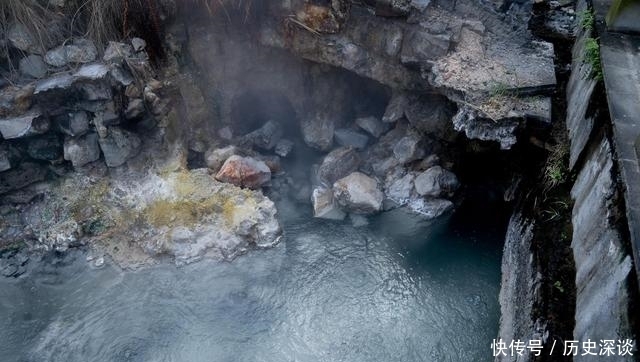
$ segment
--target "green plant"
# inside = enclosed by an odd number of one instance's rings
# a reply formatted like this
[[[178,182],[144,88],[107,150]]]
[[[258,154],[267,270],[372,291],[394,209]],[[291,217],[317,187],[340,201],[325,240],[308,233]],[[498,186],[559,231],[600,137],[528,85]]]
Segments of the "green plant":
[[[594,12],[590,9],[586,9],[578,13],[577,18],[579,19],[579,23],[582,29],[587,30],[593,30],[595,22]]]
[[[565,291],[565,290],[562,285],[560,281],[556,281],[553,285],[556,289],[562,293],[566,292]]]
[[[545,190],[548,191],[567,181],[569,172],[567,167],[568,147],[566,144],[562,143],[555,146],[548,157],[544,168],[543,179]]]
[[[599,81],[603,80],[603,73],[600,55],[600,47],[597,39],[593,38],[586,38],[585,43],[583,58],[583,62],[591,66],[591,70],[589,74],[589,78]]]

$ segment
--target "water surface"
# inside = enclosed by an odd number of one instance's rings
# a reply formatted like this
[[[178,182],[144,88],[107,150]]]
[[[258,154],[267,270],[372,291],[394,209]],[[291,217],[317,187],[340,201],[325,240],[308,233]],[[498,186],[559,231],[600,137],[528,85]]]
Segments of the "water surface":
[[[326,361],[364,362],[463,361],[491,361],[490,341],[497,333],[499,313],[498,299],[500,276],[500,234],[470,230],[449,230],[439,234],[418,233],[410,237],[420,242],[408,249],[401,245],[406,242],[385,232],[391,225],[355,229],[347,222],[340,224],[300,217],[289,217],[283,242],[273,249],[252,251],[230,263],[204,261],[181,268],[165,265],[134,272],[123,272],[112,266],[97,270],[90,269],[83,252],[72,252],[63,256],[50,256],[42,262],[31,263],[31,270],[19,279],[0,278],[0,360],[5,361],[89,362],[94,361],[204,362],[221,361],[309,362]]]

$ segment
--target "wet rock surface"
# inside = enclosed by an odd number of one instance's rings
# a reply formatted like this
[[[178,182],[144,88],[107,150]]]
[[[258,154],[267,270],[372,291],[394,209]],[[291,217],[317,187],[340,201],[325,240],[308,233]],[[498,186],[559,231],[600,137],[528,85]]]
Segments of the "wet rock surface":
[[[258,189],[271,180],[271,170],[265,162],[248,157],[244,157],[236,155],[231,155],[224,163],[216,175],[216,179],[220,181],[233,184],[242,187],[247,187],[253,189]]]

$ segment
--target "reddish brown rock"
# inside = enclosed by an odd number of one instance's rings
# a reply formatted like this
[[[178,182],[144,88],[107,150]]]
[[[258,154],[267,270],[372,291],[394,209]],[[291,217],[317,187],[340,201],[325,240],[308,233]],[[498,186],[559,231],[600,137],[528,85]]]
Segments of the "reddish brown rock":
[[[248,157],[244,157],[233,155],[227,159],[220,170],[215,177],[219,181],[253,189],[257,189],[271,180],[271,172],[269,168],[264,162]]]

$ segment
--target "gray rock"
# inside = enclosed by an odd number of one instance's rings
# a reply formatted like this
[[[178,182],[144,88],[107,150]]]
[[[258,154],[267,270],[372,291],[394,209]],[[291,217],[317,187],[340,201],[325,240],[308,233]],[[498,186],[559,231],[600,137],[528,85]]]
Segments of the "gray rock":
[[[406,108],[408,104],[408,100],[407,95],[403,92],[395,91],[392,95],[391,99],[385,110],[385,112],[381,120],[386,123],[391,123],[395,122],[404,117],[404,113]]]
[[[291,152],[294,146],[294,142],[291,141],[286,139],[282,139],[276,144],[274,152],[279,156],[283,157],[287,157]]]
[[[47,64],[56,67],[62,67],[66,66],[69,62],[67,55],[65,46],[60,46],[48,51],[45,55],[44,60]]]
[[[50,125],[48,120],[40,115],[41,114],[35,111],[19,117],[3,119],[0,119],[0,132],[4,139],[12,139],[24,137],[47,132],[49,129]]]
[[[367,132],[376,138],[378,138],[383,134],[389,130],[390,126],[377,118],[372,116],[370,117],[363,117],[356,119],[356,123],[359,127]]]
[[[311,147],[322,151],[326,151],[330,150],[333,144],[333,139],[335,127],[334,120],[328,116],[316,115],[317,116],[302,120],[301,129],[305,143]]]
[[[423,196],[436,197],[451,197],[460,186],[458,179],[453,173],[438,166],[433,166],[416,177],[415,182],[415,188],[418,193]]]
[[[125,87],[130,85],[134,83],[134,78],[130,72],[121,66],[117,65],[112,65],[111,70],[110,68],[110,73],[113,79],[120,84]],[[130,94],[126,95],[130,97]],[[138,95],[134,95],[134,97],[136,96]]]
[[[233,133],[230,127],[226,126],[225,126],[218,131],[218,135],[221,139],[229,141],[230,140],[233,138]]]
[[[520,128],[520,122],[516,119],[503,119],[499,121],[492,120],[485,117],[479,112],[465,106],[460,108],[458,112],[453,118],[453,124],[456,131],[464,132],[467,138],[472,139],[476,139],[484,141],[493,141],[498,142],[503,150],[509,149],[517,143],[516,131]]]
[[[9,28],[6,35],[11,45],[20,50],[29,53],[39,53],[40,50],[34,37],[26,26],[18,22],[14,22]]]
[[[389,200],[393,202],[394,206],[401,206],[407,204],[410,200],[414,193],[414,187],[415,173],[408,173],[403,176],[399,178],[392,177],[388,179],[387,185],[385,188],[385,192],[386,196]]]
[[[42,136],[31,137],[27,139],[27,153],[31,158],[39,160],[52,161],[59,159],[62,155],[63,151],[63,146],[62,141],[58,135],[54,133],[50,133]]]
[[[346,217],[346,213],[339,207],[333,196],[333,190],[326,188],[320,187],[313,190],[311,200],[314,212],[314,217],[335,220],[342,220]]]
[[[75,86],[81,91],[84,100],[93,101],[107,101],[113,99],[113,94],[110,86],[105,82],[81,82]]]
[[[75,79],[72,75],[68,74],[59,75],[47,78],[38,82],[34,91],[35,95],[51,92],[58,90],[64,91],[72,85]]]
[[[448,139],[451,133],[453,134],[451,119],[455,112],[455,107],[446,97],[438,95],[426,94],[428,95],[410,96],[405,107],[405,116],[414,129],[427,134],[432,134],[443,139]]]
[[[237,155],[239,151],[235,146],[231,145],[223,148],[213,149],[208,150],[205,154],[205,161],[208,168],[214,172],[218,172],[226,160],[233,155]]]
[[[43,60],[41,56],[37,55],[30,55],[21,59],[19,63],[20,72],[24,75],[30,77],[39,79],[45,77],[47,73],[47,67]]]
[[[129,159],[137,155],[140,150],[142,142],[138,136],[128,131],[115,127],[110,127],[105,138],[99,138],[99,145],[104,155],[105,161],[108,167],[117,167],[122,165]]]
[[[411,201],[408,205],[409,209],[414,212],[428,219],[434,219],[439,217],[449,212],[454,209],[454,205],[451,201],[444,199],[427,199],[419,198]]]
[[[109,72],[109,67],[103,64],[97,63],[95,64],[88,64],[81,66],[77,72],[72,75],[76,80],[99,80],[105,78]]]
[[[378,185],[376,180],[360,172],[353,172],[348,176],[336,181],[333,186],[334,195],[339,205],[351,212],[361,214],[369,214],[377,212],[381,210],[384,196]]]
[[[98,135],[95,133],[91,133],[78,137],[72,138],[70,137],[65,140],[64,145],[64,159],[70,161],[74,167],[81,167],[89,163],[96,161],[100,158],[100,149],[98,139]]]
[[[243,137],[257,147],[265,150],[269,150],[273,149],[282,136],[283,132],[281,124],[273,120],[269,120],[260,128],[250,133]]]
[[[145,40],[137,37],[135,37],[131,39],[131,43],[134,50],[134,51],[138,52],[143,50],[146,48],[146,44],[147,45]]]
[[[334,136],[337,144],[341,146],[348,147],[352,147],[356,149],[362,150],[367,146],[369,139],[366,135],[360,132],[349,129],[335,129]]]
[[[0,145],[0,172],[6,171],[12,168],[10,153],[8,147],[5,145]]]
[[[425,29],[420,29],[419,26],[411,29],[407,36],[405,37],[400,55],[400,59],[402,63],[407,65],[428,66],[429,62],[447,54],[451,46],[451,35],[447,34],[432,34]]]
[[[414,134],[409,134],[399,140],[397,144],[393,148],[393,154],[400,164],[404,164],[423,158],[425,154],[424,148],[422,146],[422,142],[419,136]]]
[[[103,60],[108,63],[122,63],[126,59],[132,57],[133,49],[131,45],[123,43],[110,41],[104,53]]]
[[[132,119],[136,118],[140,116],[145,113],[145,108],[144,101],[141,99],[130,99],[124,114],[126,119]]]
[[[34,163],[23,163],[5,172],[0,173],[0,194],[4,194],[8,192],[20,189],[37,182],[43,181],[47,174],[47,169],[42,165]]]
[[[215,177],[219,181],[232,184],[241,187],[247,187],[253,189],[258,189],[267,183],[271,180],[271,171],[265,162],[254,159],[250,157],[242,157],[237,155],[233,155],[227,159]]]
[[[327,155],[318,169],[317,175],[318,181],[327,185],[331,185],[338,180],[348,175],[354,171],[357,170],[360,164],[360,158],[356,151],[352,148],[346,147],[342,147],[334,150]]]
[[[88,113],[84,111],[79,111],[68,114],[66,117],[59,118],[57,124],[60,131],[70,136],[77,136],[81,135],[85,133],[89,130],[89,122]]]
[[[96,47],[92,41],[88,39],[84,38],[76,39],[70,44],[65,46],[67,61],[74,63],[88,63],[93,61],[97,59],[98,52]]]

